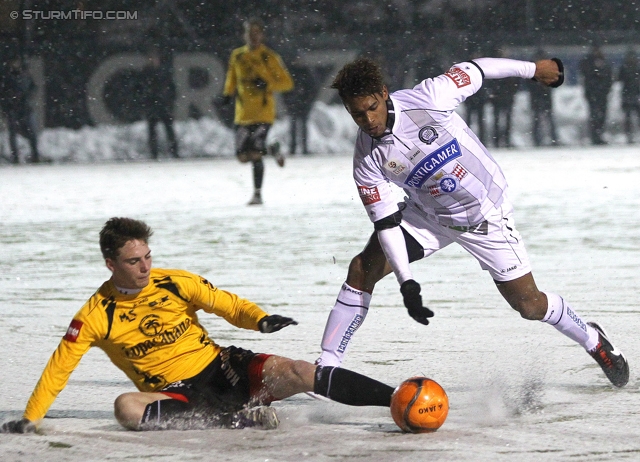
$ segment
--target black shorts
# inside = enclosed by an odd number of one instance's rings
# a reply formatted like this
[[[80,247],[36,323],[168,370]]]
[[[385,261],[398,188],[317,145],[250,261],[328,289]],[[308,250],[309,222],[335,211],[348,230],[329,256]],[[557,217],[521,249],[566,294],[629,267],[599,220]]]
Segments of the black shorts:
[[[260,152],[265,156],[267,152],[266,138],[271,126],[270,124],[264,123],[263,124],[247,125],[235,125],[235,132],[236,155],[254,151]]]
[[[271,355],[265,354],[257,354],[241,348],[231,346],[221,350],[220,354],[199,374],[191,378],[171,383],[159,391],[174,399],[192,404],[196,408],[211,408],[217,411],[232,412],[238,410],[248,403],[255,404],[268,404],[274,399],[263,392],[262,370],[264,363]]]

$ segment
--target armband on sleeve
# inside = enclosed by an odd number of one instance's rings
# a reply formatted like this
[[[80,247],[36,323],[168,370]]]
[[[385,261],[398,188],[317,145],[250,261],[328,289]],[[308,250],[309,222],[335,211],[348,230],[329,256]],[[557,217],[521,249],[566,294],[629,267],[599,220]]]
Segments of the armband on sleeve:
[[[393,214],[374,222],[374,230],[379,231],[386,229],[392,228],[400,225],[402,219],[402,215],[401,211],[398,211]]]

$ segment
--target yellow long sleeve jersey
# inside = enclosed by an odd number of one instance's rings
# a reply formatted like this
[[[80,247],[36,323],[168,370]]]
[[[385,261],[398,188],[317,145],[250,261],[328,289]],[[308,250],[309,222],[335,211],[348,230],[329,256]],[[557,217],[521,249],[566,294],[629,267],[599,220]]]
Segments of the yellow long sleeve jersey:
[[[290,91],[294,85],[292,78],[281,58],[277,53],[262,44],[252,51],[247,45],[233,50],[229,62],[223,94],[236,97],[234,124],[240,125],[250,125],[262,123],[274,124],[276,116],[276,108],[274,92],[283,92]],[[261,88],[255,84],[257,77],[266,83],[266,88]]]
[[[129,377],[140,391],[150,392],[159,390],[170,383],[197,375],[218,355],[221,348],[211,340],[205,328],[200,325],[196,312],[201,309],[222,317],[234,326],[258,331],[258,321],[267,314],[254,303],[217,288],[200,276],[182,270],[152,269],[148,286],[135,295],[124,295],[117,290],[111,281],[106,281],[74,317],[65,335],[47,364],[27,404],[24,417],[32,422],[42,419],[85,353],[94,345],[105,351],[113,363]]]

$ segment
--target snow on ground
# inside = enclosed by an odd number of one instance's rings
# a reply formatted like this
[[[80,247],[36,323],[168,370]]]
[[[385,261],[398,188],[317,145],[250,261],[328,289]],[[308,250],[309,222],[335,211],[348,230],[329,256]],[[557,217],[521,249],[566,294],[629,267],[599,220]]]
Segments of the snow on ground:
[[[640,226],[640,156],[637,149],[617,146],[600,148],[494,150],[510,181],[518,228],[526,240],[539,287],[561,293],[585,318],[600,321],[631,363],[631,381],[625,389],[613,389],[593,360],[579,347],[545,324],[521,320],[501,299],[490,279],[472,258],[457,248],[448,248],[412,267],[436,316],[428,327],[417,324],[406,315],[395,281],[389,277],[378,284],[368,319],[354,338],[344,366],[394,385],[416,373],[434,378],[448,391],[451,407],[448,419],[438,433],[418,435],[401,434],[385,409],[354,408],[298,396],[275,404],[283,424],[276,431],[228,430],[135,433],[122,430],[111,415],[115,397],[134,388],[99,350],[89,351],[57,399],[37,435],[0,435],[0,459],[13,461],[184,460],[248,461],[423,460],[453,461],[640,460],[639,381],[636,371],[639,356],[637,288],[640,245],[635,237]],[[269,335],[241,331],[210,315],[200,316],[215,341],[312,361],[317,357],[324,324],[353,255],[361,249],[372,229],[352,185],[350,152],[290,158],[282,170],[267,158],[263,207],[245,207],[251,192],[250,168],[229,158],[149,162],[58,163],[51,165],[0,166],[0,332],[2,336],[0,422],[19,417],[35,384],[73,315],[109,274],[100,257],[97,241],[99,228],[111,216],[130,216],[146,220],[156,231],[151,243],[155,266],[184,268],[205,275],[212,283],[260,303],[269,312],[295,317],[300,324]]]

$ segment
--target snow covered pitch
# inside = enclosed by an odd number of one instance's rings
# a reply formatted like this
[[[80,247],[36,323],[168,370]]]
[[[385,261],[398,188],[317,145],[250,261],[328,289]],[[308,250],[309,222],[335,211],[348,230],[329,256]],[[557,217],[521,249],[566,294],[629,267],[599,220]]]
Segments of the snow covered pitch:
[[[434,378],[445,388],[450,400],[449,418],[435,434],[402,434],[386,410],[354,408],[298,396],[275,404],[282,423],[277,431],[227,430],[135,433],[122,429],[113,418],[113,400],[133,387],[98,349],[87,354],[44,420],[41,435],[0,435],[0,459],[16,461],[162,460],[275,461],[549,460],[635,460],[640,458],[640,397],[636,369],[640,352],[638,292],[640,257],[640,153],[636,147],[612,146],[600,148],[492,150],[509,180],[517,225],[526,242],[539,288],[562,293],[587,320],[599,321],[630,362],[631,378],[626,388],[614,389],[587,353],[546,324],[522,320],[499,295],[488,275],[462,250],[453,246],[412,266],[435,318],[424,327],[407,316],[394,277],[388,277],[377,286],[369,316],[353,340],[344,366],[394,385],[415,374]],[[349,259],[361,250],[372,230],[351,179],[351,157],[347,154],[291,157],[283,170],[267,159],[263,207],[246,207],[251,191],[250,169],[231,159],[115,163],[0,166],[0,333],[2,337],[0,421],[19,418],[45,364],[79,307],[109,275],[99,254],[98,231],[112,215],[143,219],[156,230],[151,242],[155,266],[184,268],[206,276],[212,283],[261,304],[267,311],[295,318],[300,324],[269,335],[239,330],[212,316],[201,314],[200,319],[218,343],[315,361],[325,321],[345,276]]]

